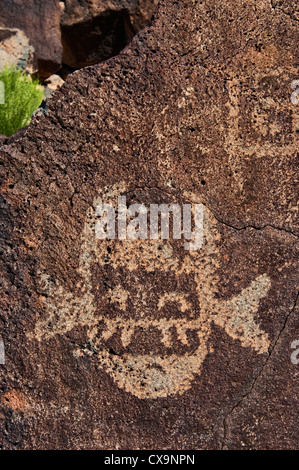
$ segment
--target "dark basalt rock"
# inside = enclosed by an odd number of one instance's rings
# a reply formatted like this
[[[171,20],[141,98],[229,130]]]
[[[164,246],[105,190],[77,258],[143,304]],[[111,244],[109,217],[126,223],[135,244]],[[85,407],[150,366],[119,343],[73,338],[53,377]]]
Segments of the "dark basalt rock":
[[[116,55],[129,44],[134,36],[141,30],[148,26],[150,22],[158,0],[113,0],[111,3],[106,0],[86,1],[70,0],[65,0],[65,9],[61,21],[61,26],[63,49],[63,61],[64,65],[74,69],[82,68],[87,65],[96,64]]]
[[[45,114],[36,115],[31,125],[1,146],[1,292],[0,335],[5,345],[6,363],[0,367],[0,443],[4,449],[297,449],[298,396],[296,392],[298,365],[291,363],[291,343],[298,338],[297,289],[298,224],[296,199],[298,136],[298,106],[291,102],[292,84],[298,77],[298,23],[278,7],[273,7],[268,0],[254,1],[207,0],[200,2],[164,0],[151,27],[138,35],[118,57],[74,73],[49,102]],[[186,251],[182,240],[100,240],[95,238],[96,208],[101,201],[116,205],[119,195],[125,195],[129,204],[204,204],[204,243],[200,251]]]

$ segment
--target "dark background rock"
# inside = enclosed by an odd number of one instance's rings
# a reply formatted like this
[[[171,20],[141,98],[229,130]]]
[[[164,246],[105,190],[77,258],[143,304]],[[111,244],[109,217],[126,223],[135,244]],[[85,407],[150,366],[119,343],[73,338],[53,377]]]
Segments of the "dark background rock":
[[[298,182],[298,108],[290,102],[291,84],[298,76],[298,23],[279,8],[273,8],[268,2],[217,0],[198,2],[164,0],[151,27],[138,35],[120,55],[99,65],[73,73],[49,102],[49,109],[1,147],[1,288],[0,335],[5,344],[6,364],[0,367],[0,439],[2,449],[296,449],[298,445],[298,365],[291,364],[291,342],[298,339],[298,263],[298,227],[296,189]],[[119,193],[127,194],[129,202],[203,202],[206,215],[205,244],[195,265],[178,242],[168,241],[158,252],[151,251],[136,259],[137,245],[122,251],[116,243],[97,245],[97,256],[92,256],[95,243],[89,236],[95,199],[101,195],[111,201]],[[181,368],[162,397],[158,380],[151,391],[144,370],[144,394],[140,377],[142,357],[155,353],[157,377],[168,378],[163,362],[173,356],[175,365],[185,356],[192,358],[202,343],[209,347],[188,384],[181,382]],[[161,317],[165,327],[156,328],[152,307],[164,299],[163,288],[189,300],[185,312],[170,303]],[[189,345],[181,341],[184,323],[208,311],[202,324],[210,333],[199,340],[193,330],[188,331]],[[123,307],[119,329],[103,336],[103,328],[118,318],[124,291],[130,292],[130,302]],[[122,330],[138,321],[141,325],[127,345],[121,335]],[[174,318],[170,346],[161,341],[161,335]],[[236,304],[245,315],[238,323],[229,322],[226,312],[236,320]],[[251,335],[253,325],[259,326],[260,338]],[[138,306],[144,304],[144,318]],[[145,270],[153,263],[153,272]],[[223,313],[223,305],[232,307]]]
[[[61,9],[58,0],[48,0],[44,1],[26,0],[19,1],[13,0],[0,0],[0,26],[4,26],[10,28],[17,28],[22,30],[30,40],[30,44],[34,47],[38,72],[42,77],[51,75],[61,67],[62,51],[60,25]]]
[[[104,0],[83,1],[69,0],[62,2],[55,0],[41,0],[37,2],[33,0],[0,0],[0,26],[7,28],[19,28],[29,39],[30,45],[34,50],[34,69],[43,79],[59,71],[64,77],[73,70],[89,65],[98,63],[119,53],[132,39],[137,32],[149,25],[158,0],[115,0],[111,2]],[[28,46],[26,42],[22,55],[26,55]],[[0,39],[0,59],[1,57],[1,45],[2,39]],[[17,46],[17,53],[19,54],[20,45]],[[31,70],[25,63],[24,68]]]
[[[95,64],[107,59],[117,54],[128,45],[137,32],[144,28],[150,23],[155,7],[157,4],[157,0],[115,0],[111,2],[104,0],[83,1],[73,0],[65,0],[65,8],[61,22],[62,39],[63,47],[63,63],[73,69],[77,69],[87,65]]]

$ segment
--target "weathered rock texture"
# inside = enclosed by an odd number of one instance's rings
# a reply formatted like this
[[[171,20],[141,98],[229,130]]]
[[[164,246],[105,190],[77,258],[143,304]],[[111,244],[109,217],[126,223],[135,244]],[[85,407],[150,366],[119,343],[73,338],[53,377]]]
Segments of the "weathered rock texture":
[[[64,80],[58,75],[54,74],[44,81],[45,89],[44,94],[45,92],[45,97],[48,98],[54,94],[57,90],[61,88],[61,87],[64,83]],[[39,112],[39,111],[40,110],[36,111]]]
[[[1,154],[1,299],[0,334],[5,344],[6,364],[0,367],[1,393],[0,429],[2,449],[294,449],[298,447],[298,365],[291,363],[291,343],[298,338],[297,288],[298,222],[296,201],[298,132],[298,107],[291,102],[291,83],[298,78],[298,24],[295,11],[266,0],[229,0],[179,1],[162,1],[153,25],[133,39],[133,43],[118,56],[102,64],[72,74],[50,102],[47,115],[35,117],[30,127],[3,142]],[[128,203],[202,203],[204,207],[204,245],[200,251],[186,251],[181,240],[100,241],[95,238],[96,207],[101,201],[116,205],[118,195],[126,195]]]

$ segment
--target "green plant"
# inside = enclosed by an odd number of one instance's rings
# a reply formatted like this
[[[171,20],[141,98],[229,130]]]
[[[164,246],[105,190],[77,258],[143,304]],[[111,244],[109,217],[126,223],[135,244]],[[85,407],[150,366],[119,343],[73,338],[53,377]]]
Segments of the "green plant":
[[[0,133],[6,136],[10,136],[19,129],[29,124],[33,113],[40,105],[43,99],[44,93],[43,88],[38,80],[29,76],[21,70],[13,66],[7,67],[0,71],[0,82],[2,93],[4,90],[4,100],[0,101]]]

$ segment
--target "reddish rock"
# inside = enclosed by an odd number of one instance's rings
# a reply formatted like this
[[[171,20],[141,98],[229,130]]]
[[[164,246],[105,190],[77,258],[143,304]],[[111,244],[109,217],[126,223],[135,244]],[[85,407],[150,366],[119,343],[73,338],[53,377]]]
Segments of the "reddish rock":
[[[61,34],[60,28],[61,8],[58,0],[37,1],[33,0],[0,0],[0,25],[9,28],[17,28],[24,32],[29,39],[31,45],[35,51],[35,57],[39,74],[46,77],[56,72],[61,66],[62,55]]]
[[[255,1],[207,0],[200,2],[164,0],[151,27],[138,35],[118,57],[70,75],[61,90],[54,94],[44,115],[37,115],[29,127],[3,142],[1,149],[1,289],[0,334],[5,346],[5,365],[0,366],[0,436],[2,449],[296,449],[298,445],[298,365],[291,361],[291,344],[298,339],[298,266],[298,227],[296,189],[298,182],[298,106],[291,101],[292,83],[298,79],[298,25],[292,14],[272,6],[268,0]],[[203,204],[204,216],[204,242],[201,250],[185,251],[184,240],[100,240],[95,237],[96,207],[101,203],[117,204],[117,196],[126,196],[128,204]]]

